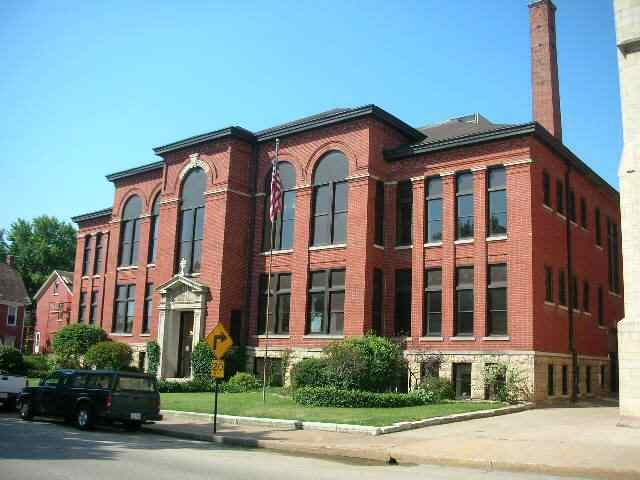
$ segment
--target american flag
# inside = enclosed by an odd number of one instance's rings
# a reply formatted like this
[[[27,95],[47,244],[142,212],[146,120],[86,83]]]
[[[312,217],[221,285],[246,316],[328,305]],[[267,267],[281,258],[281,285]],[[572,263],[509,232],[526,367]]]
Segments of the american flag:
[[[270,221],[274,223],[278,215],[282,210],[282,185],[277,166],[278,158],[279,141],[276,139],[276,155],[272,165],[271,191],[270,200]]]

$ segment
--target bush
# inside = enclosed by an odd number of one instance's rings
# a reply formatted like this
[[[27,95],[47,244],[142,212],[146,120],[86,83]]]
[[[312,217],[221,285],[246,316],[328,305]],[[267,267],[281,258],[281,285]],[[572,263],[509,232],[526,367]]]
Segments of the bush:
[[[46,356],[37,354],[39,355],[24,355],[23,357],[26,370],[27,377],[36,377],[41,378],[47,376],[51,371],[50,364]]]
[[[84,362],[85,366],[101,369],[106,369],[121,370],[126,369],[131,365],[133,355],[131,347],[127,344],[119,342],[105,341],[96,344],[87,351],[84,357]]]
[[[164,393],[182,393],[205,392],[213,392],[213,382],[211,381],[204,382],[200,381],[178,382],[171,382],[164,380],[158,380],[157,384],[159,392]]]
[[[383,393],[358,390],[350,390],[340,389],[334,386],[325,386],[321,387],[302,387],[295,390],[293,396],[295,402],[304,406],[325,407],[354,408],[394,408],[424,405],[430,403],[432,400],[427,392],[416,391],[408,393],[395,393],[389,392]]]
[[[385,391],[392,387],[396,386],[401,378],[403,370],[403,358],[401,348],[395,343],[388,338],[377,336],[372,334],[368,334],[362,337],[358,337],[347,339],[344,343],[354,350],[360,353],[366,364],[366,370],[362,376],[359,383],[359,388],[371,391]]]
[[[428,376],[417,388],[416,390],[426,392],[431,395],[434,402],[438,402],[455,398],[455,390],[452,384],[449,380],[433,376]]]
[[[308,386],[322,386],[327,385],[326,376],[326,359],[322,358],[307,358],[300,361],[294,365],[291,374],[291,383],[293,388],[296,388]]]
[[[22,353],[17,349],[10,346],[0,345],[0,371],[10,374],[23,375],[27,372]]]
[[[155,341],[151,341],[147,343],[147,373],[156,376],[158,370],[160,359],[160,348],[159,344]]]
[[[54,338],[53,345],[54,351],[62,365],[68,360],[75,361],[80,361],[82,356],[94,345],[107,340],[107,335],[105,331],[98,327],[84,324],[73,324],[64,327],[58,332]]]
[[[368,375],[368,366],[366,360],[359,350],[348,341],[330,343],[324,350],[326,357],[326,366],[325,375],[326,385],[332,385],[344,390],[357,389],[364,389]]]
[[[243,372],[239,372],[232,376],[229,380],[224,386],[223,388],[226,393],[239,393],[246,392],[254,390],[261,388],[261,383],[251,374]]]
[[[491,364],[486,365],[483,373],[483,380],[488,389],[490,398],[499,401],[513,403],[529,399],[530,395],[527,376],[523,370],[515,366],[511,366],[504,363]]]
[[[196,346],[193,351],[192,358],[192,369],[194,380],[201,382],[211,381],[211,369],[214,358],[214,354],[211,348],[205,340],[201,340]]]

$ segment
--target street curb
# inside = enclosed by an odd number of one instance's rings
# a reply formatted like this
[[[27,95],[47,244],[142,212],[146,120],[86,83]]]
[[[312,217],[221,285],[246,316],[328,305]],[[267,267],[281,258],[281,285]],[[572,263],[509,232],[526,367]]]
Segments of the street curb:
[[[269,426],[284,430],[307,430],[326,431],[342,433],[357,433],[375,436],[433,426],[475,419],[486,418],[525,411],[534,408],[534,403],[524,403],[505,407],[449,415],[414,421],[400,422],[385,426],[377,427],[358,425],[278,419],[224,415],[217,415],[218,422],[225,424],[244,425]],[[207,419],[209,423],[213,423],[213,414],[167,410],[161,410],[162,415],[174,415],[188,418]]]
[[[353,459],[387,463],[393,458],[399,465],[416,464],[428,464],[444,466],[473,468],[489,471],[495,470],[565,476],[584,477],[611,480],[637,480],[640,476],[640,471],[555,466],[531,463],[516,463],[485,460],[424,456],[418,456],[399,452],[392,448],[383,450],[377,449],[341,449],[329,446],[318,447],[296,442],[290,442],[278,440],[260,440],[252,438],[175,431],[168,429],[159,429],[143,427],[145,432],[176,438],[214,443],[224,446],[271,450],[281,453],[338,459]]]

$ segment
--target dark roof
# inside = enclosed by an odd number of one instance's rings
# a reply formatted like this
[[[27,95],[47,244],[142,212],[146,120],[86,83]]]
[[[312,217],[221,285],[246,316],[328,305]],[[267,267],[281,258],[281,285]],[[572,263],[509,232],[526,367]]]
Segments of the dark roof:
[[[61,278],[63,282],[71,293],[73,294],[73,272],[64,271],[60,270],[54,270],[45,281],[34,295],[33,297],[34,301],[38,301],[40,297],[46,290],[52,281],[57,277]]]
[[[60,276],[67,286],[69,286],[72,290],[73,284],[73,272],[59,270],[55,270]]]
[[[514,126],[510,124],[496,124],[490,121],[478,113],[455,118],[442,123],[426,126],[419,129],[426,137],[416,144],[422,145],[453,138],[492,131]]]
[[[106,176],[107,180],[114,182],[118,180],[142,173],[162,169],[164,165],[164,161],[158,161],[151,163],[130,169],[110,174]]]
[[[251,142],[255,140],[253,133],[241,127],[235,126],[217,130],[207,133],[198,135],[172,143],[157,147],[153,149],[154,153],[158,155],[185,148],[202,143],[227,137],[233,136],[247,140]]]
[[[71,218],[73,222],[78,223],[89,220],[100,218],[106,216],[111,215],[112,211],[111,207],[105,209],[88,213],[75,216]]]
[[[0,263],[0,303],[9,302],[24,304],[30,303],[29,296],[20,273],[13,267],[4,263]]]

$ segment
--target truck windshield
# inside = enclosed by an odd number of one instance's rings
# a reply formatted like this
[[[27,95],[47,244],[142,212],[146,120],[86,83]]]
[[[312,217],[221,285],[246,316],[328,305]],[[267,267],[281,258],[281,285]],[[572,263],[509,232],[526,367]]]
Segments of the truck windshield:
[[[151,378],[141,377],[136,377],[120,376],[118,382],[116,390],[119,391],[129,391],[152,392],[156,391],[155,381]]]

